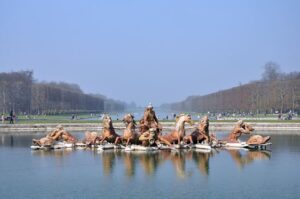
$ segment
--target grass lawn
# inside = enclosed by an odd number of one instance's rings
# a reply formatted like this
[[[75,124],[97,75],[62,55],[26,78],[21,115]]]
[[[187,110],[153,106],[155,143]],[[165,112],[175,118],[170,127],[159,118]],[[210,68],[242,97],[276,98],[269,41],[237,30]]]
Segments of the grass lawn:
[[[64,114],[62,115],[31,115],[29,118],[23,115],[19,115],[17,118],[16,124],[37,124],[58,123],[56,124],[63,123],[93,123],[97,124],[98,123],[103,123],[100,119],[99,114],[92,114],[94,115],[86,114],[77,114],[76,117],[77,119],[72,120],[72,114]],[[253,118],[248,118],[244,120],[244,121],[252,123],[300,123],[300,119],[299,118],[295,118],[295,120],[278,120],[276,116],[272,115],[258,115]],[[221,123],[224,122],[235,122],[238,120],[238,116],[234,120],[235,117],[233,118],[228,118],[224,120],[215,120],[213,119],[209,121],[211,122]],[[171,123],[176,121],[173,120],[160,120],[161,123],[167,122]],[[123,121],[117,120],[112,121],[115,123],[120,123]],[[194,122],[198,122],[200,120],[194,120]],[[138,124],[139,118],[136,119],[136,120]],[[10,122],[5,122],[8,123]]]
[[[60,123],[91,123],[98,124],[103,122],[100,120],[73,120],[64,118],[50,117],[52,118],[42,119],[21,119],[17,120],[16,124],[40,124],[55,123],[59,124]],[[244,120],[245,122],[254,123],[300,123],[300,120],[298,119],[296,120]],[[221,123],[230,123],[238,121],[236,120],[210,120],[210,122]],[[173,120],[160,120],[161,123],[165,123],[166,122],[170,123],[171,122],[175,123],[175,121]],[[123,121],[117,120],[112,121],[115,123],[120,123]],[[198,122],[198,120],[193,121],[196,122]],[[10,122],[5,122],[8,123]]]

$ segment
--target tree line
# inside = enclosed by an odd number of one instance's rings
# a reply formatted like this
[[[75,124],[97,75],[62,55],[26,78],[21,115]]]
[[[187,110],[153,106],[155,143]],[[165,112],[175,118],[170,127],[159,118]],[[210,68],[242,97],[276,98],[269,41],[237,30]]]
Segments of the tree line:
[[[265,69],[261,80],[252,82],[229,89],[216,92],[202,96],[189,96],[186,100],[176,103],[168,104],[163,106],[178,111],[201,112],[212,112],[219,113],[223,112],[236,113],[264,113],[268,114],[277,112],[282,113],[290,111],[295,112],[300,110],[300,72],[284,73],[280,72],[280,68],[279,65],[273,62],[269,62],[265,65]]]
[[[92,112],[100,112],[121,111],[125,109],[125,104],[122,102],[106,98],[105,96],[101,95],[85,94],[78,85],[61,82],[60,83],[52,82],[38,82],[33,80],[33,71],[19,71],[21,72],[0,73],[0,109],[3,113],[7,113],[11,110],[17,113],[36,114],[50,114],[69,113]]]

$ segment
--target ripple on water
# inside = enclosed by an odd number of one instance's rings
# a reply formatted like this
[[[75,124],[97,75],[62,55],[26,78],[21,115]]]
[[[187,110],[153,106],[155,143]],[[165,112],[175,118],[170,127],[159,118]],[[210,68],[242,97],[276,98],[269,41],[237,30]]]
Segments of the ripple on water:
[[[203,153],[192,151],[182,151],[178,153],[163,151],[156,153],[130,153],[115,151],[98,152],[93,150],[78,150],[68,151],[64,150],[50,151],[31,151],[29,147],[32,138],[38,138],[44,134],[18,135],[0,135],[0,168],[1,172],[0,183],[0,190],[1,198],[93,198],[97,197],[114,198],[151,198],[155,197],[170,198],[224,198],[300,198],[300,188],[298,171],[300,167],[300,136],[292,134],[272,134],[272,147],[270,151],[224,150],[214,150],[210,153]],[[218,136],[224,136],[227,132],[218,132]],[[74,133],[79,138],[83,133]]]

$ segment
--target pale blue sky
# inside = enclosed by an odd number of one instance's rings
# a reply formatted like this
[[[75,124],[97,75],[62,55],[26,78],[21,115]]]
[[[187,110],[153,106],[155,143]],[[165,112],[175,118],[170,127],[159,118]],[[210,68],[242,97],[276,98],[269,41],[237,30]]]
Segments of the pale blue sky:
[[[260,78],[263,71],[263,65],[271,60],[280,64],[283,71],[288,72],[299,70],[300,66],[300,1],[281,0],[231,1],[177,1],[173,0],[167,1],[160,0],[144,1],[139,0],[101,1],[52,0],[46,1],[34,0],[0,0],[0,72],[32,69],[37,80],[56,81],[63,81],[79,84],[86,93],[100,93],[113,98],[129,102],[134,101],[141,105],[145,105],[150,101],[156,106],[164,102],[172,102],[182,100],[190,95],[201,95],[228,88]]]

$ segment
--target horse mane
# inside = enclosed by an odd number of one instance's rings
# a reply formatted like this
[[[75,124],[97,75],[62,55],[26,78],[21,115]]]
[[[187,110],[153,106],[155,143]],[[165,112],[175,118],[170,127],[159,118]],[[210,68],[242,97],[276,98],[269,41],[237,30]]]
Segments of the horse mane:
[[[110,116],[106,114],[106,115],[103,116],[103,122],[102,120],[103,124],[103,127],[106,128],[111,129],[109,130],[114,130],[113,124],[111,120],[111,122],[108,122],[108,120],[110,117]]]
[[[184,123],[178,123],[181,122],[181,118],[184,116],[187,116],[184,114],[179,114],[181,115],[176,116],[176,130],[178,131],[182,130],[180,129],[184,127],[183,126],[182,124]]]
[[[209,126],[209,120],[207,116],[205,116],[200,120],[199,125],[199,130],[204,130],[202,131],[208,132]]]
[[[180,118],[181,117],[185,115],[186,114],[180,113],[182,114],[177,115],[175,119],[175,123],[177,124]]]
[[[133,127],[136,128],[136,121],[134,119],[129,123],[127,125],[128,127],[131,123]]]

